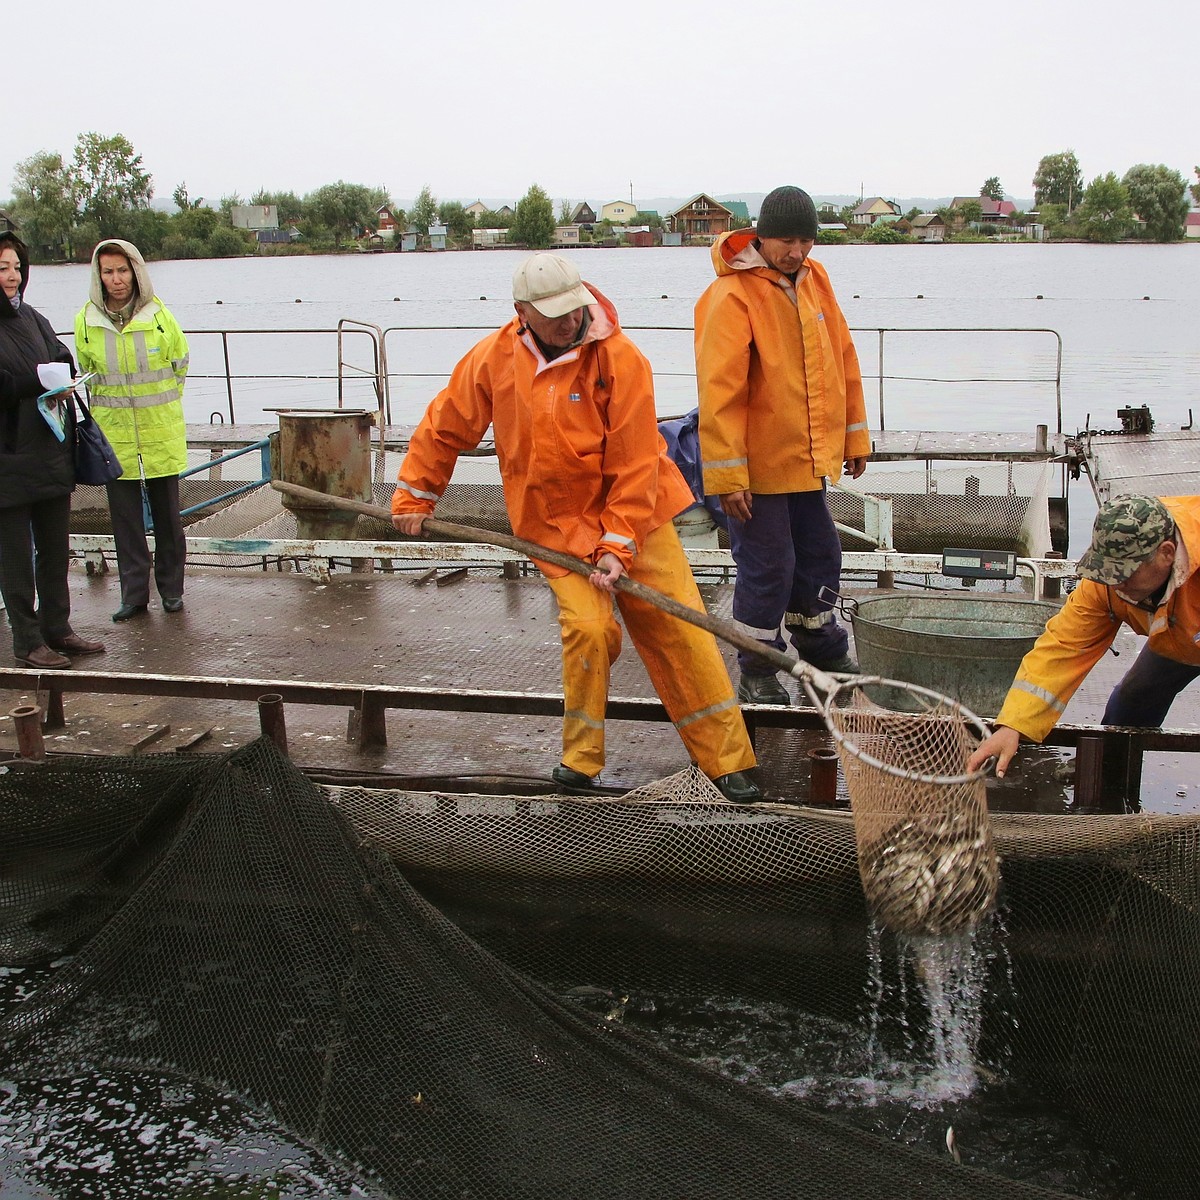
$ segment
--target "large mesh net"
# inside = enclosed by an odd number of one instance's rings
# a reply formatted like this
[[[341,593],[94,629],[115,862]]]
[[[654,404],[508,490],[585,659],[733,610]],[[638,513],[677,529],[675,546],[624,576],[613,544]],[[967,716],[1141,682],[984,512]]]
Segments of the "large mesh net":
[[[9,1094],[84,1072],[151,1072],[222,1088],[343,1165],[368,1195],[481,1197],[1002,1196],[1044,1193],[971,1161],[958,1166],[939,1142],[913,1148],[808,1101],[793,1100],[686,1060],[618,1018],[629,997],[696,991],[753,998],[760,1021],[770,1005],[860,1017],[864,995],[896,1005],[873,981],[880,952],[858,882],[853,822],[844,812],[723,805],[694,771],[620,799],[435,794],[316,786],[263,740],[226,756],[61,761],[0,776],[0,949],[5,964],[55,963],[53,971],[3,1014],[1,1075]],[[1005,949],[985,960],[979,1060],[1044,1096],[1044,1111],[1069,1114],[1114,1164],[1124,1189],[1087,1195],[1187,1195],[1200,1188],[1194,1135],[1200,1062],[1198,822],[1189,818],[1003,818],[992,823],[1003,862],[1000,921],[990,933]],[[913,1022],[873,1016],[875,1037],[904,1026],[911,1051]],[[574,997],[596,992],[617,997],[595,1012]],[[129,1196],[110,1178],[94,1195]],[[37,1178],[56,1193],[52,1163]]]

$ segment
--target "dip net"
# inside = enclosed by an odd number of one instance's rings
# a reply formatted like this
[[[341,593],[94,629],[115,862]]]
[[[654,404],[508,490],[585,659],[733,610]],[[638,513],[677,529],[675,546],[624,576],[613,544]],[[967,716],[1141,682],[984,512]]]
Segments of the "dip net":
[[[977,743],[973,730],[954,701],[931,702],[922,713],[907,713],[878,705],[861,688],[850,686],[848,703],[826,706],[825,714],[836,733],[844,776],[853,811],[860,879],[872,914],[888,929],[903,933],[947,934],[974,927],[994,909],[1000,871],[988,821],[985,780],[982,773],[967,775],[966,764]]]
[[[619,1019],[629,997],[687,989],[802,1007],[823,1016],[861,1013],[879,937],[870,933],[849,813],[720,803],[703,777],[687,773],[617,800],[447,794],[317,786],[263,740],[223,756],[99,758],[10,770],[0,777],[0,959],[6,967],[54,963],[43,982],[4,1008],[0,1036],[0,1163],[6,1182],[25,1177],[57,1194],[126,1195],[114,1179],[90,1194],[58,1189],[55,1163],[24,1158],[4,1117],[6,1099],[60,1078],[118,1070],[188,1078],[228,1090],[355,1174],[361,1194],[384,1197],[939,1197],[996,1197],[1047,1194],[969,1157],[954,1163],[941,1137],[915,1146],[870,1130],[823,1106],[727,1076],[676,1054]],[[1119,1195],[1195,1194],[1200,1188],[1194,1131],[1200,1116],[1200,915],[1196,821],[1189,818],[993,818],[1003,868],[995,936],[1007,949],[989,958],[978,1057],[1044,1097],[1045,1112],[1070,1112],[1122,1181]],[[894,995],[874,1017],[881,1039],[905,1025]],[[616,997],[594,1010],[577,999],[598,992]],[[161,1179],[159,1194],[177,1194],[186,1180]]]

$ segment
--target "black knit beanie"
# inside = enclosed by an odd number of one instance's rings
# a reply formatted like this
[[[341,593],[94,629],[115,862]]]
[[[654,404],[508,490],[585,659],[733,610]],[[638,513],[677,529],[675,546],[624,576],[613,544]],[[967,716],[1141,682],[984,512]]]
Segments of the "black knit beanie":
[[[800,188],[792,186],[781,186],[769,192],[762,202],[757,227],[758,237],[816,239],[818,235],[818,221],[815,206],[810,196]]]

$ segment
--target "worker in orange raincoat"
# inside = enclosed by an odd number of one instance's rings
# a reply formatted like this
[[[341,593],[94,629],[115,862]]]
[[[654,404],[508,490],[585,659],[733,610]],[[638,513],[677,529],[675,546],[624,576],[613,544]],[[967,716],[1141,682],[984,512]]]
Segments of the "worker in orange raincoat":
[[[1097,511],[1090,546],[1076,564],[1080,582],[1023,659],[991,733],[969,759],[968,770],[976,770],[995,755],[997,775],[1003,777],[1023,736],[1041,742],[1061,717],[1072,696],[1113,643],[1123,624],[1147,639],[1137,659],[1111,693],[1101,720],[1102,725],[1160,728],[1176,696],[1200,674],[1200,496],[1160,497],[1123,495],[1105,501]]]
[[[845,629],[836,621],[829,595],[838,592],[842,558],[840,540],[826,503],[825,481],[863,474],[871,449],[859,364],[850,334],[824,267],[809,258],[819,228],[812,198],[800,188],[783,185],[764,197],[756,230],[736,230],[722,236],[711,249],[716,276],[695,307],[695,344],[704,493],[718,497],[729,522],[731,552],[737,567],[732,615],[742,631],[771,648],[783,650],[782,624],[800,658],[827,672],[857,672]],[[756,655],[739,650],[739,699],[746,702],[787,705],[791,697],[777,677]]]
[[[621,651],[621,632],[613,613],[614,597],[653,684],[692,758],[728,800],[750,803],[763,795],[749,772],[756,762],[728,674],[713,635],[616,590],[613,583],[624,574],[702,612],[704,606],[671,519],[694,502],[657,429],[651,370],[645,358],[621,331],[613,305],[582,279],[569,259],[537,253],[518,266],[512,283],[516,317],[477,345],[458,363],[446,388],[431,403],[410,442],[392,504],[396,529],[416,536],[448,485],[459,453],[475,447],[491,425],[511,524],[518,537],[596,564],[589,578],[542,561],[537,563],[558,601],[563,650],[564,725],[562,763],[552,771],[556,782],[571,790],[591,789],[605,762],[604,721],[611,664]]]

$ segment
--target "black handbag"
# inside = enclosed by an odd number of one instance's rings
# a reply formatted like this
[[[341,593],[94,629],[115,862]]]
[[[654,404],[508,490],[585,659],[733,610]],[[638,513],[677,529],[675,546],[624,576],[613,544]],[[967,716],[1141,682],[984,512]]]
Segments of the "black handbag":
[[[120,477],[123,473],[123,469],[111,445],[100,427],[95,421],[87,405],[77,395],[76,400],[79,409],[75,425],[75,474],[77,483],[98,486],[102,486]]]

